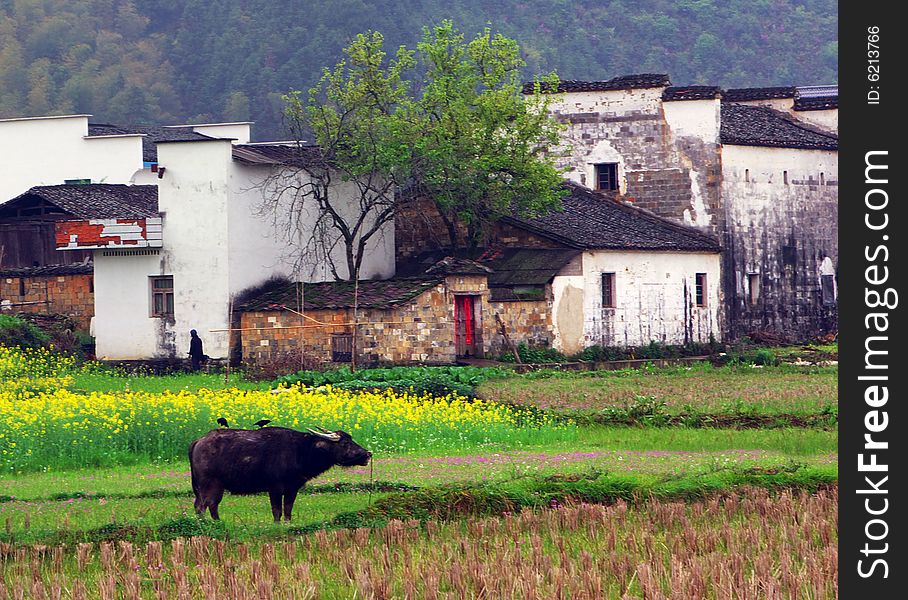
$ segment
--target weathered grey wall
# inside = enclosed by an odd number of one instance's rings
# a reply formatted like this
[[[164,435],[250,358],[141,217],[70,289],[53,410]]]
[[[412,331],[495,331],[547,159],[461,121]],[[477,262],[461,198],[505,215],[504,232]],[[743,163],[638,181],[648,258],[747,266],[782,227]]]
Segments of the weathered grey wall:
[[[723,194],[726,199],[728,228],[724,240],[726,258],[723,283],[733,336],[738,336],[766,331],[796,339],[803,339],[838,329],[836,305],[824,305],[821,290],[821,277],[826,257],[826,268],[834,274],[838,266],[837,173],[837,153],[828,151],[732,146],[724,146],[723,151]],[[750,274],[759,276],[759,297],[755,303],[750,302]]]

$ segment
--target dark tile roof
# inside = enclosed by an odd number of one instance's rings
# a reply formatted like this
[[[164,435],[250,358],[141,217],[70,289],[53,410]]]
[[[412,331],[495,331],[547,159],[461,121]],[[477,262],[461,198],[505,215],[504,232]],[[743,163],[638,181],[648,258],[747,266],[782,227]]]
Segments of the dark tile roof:
[[[20,267],[0,269],[0,277],[31,277],[93,274],[93,265],[90,261],[89,263],[78,263],[59,265],[46,265],[34,267]]]
[[[693,100],[714,99],[722,96],[722,91],[720,87],[716,86],[701,86],[681,86],[669,87],[664,90],[662,97],[663,101],[676,101]]]
[[[540,249],[518,248],[488,249],[478,260],[492,268],[493,272],[489,277],[489,283],[490,287],[515,286],[526,286],[543,285],[550,282],[559,271],[581,252],[576,249]]]
[[[448,251],[442,250],[430,251],[397,265],[398,276],[407,277],[423,277],[429,272],[436,273],[432,269],[442,261],[457,261],[479,267],[468,274],[486,274],[490,287],[546,285],[569,262],[581,252],[573,248],[551,249],[492,247],[473,251],[474,260],[446,256]]]
[[[438,261],[426,270],[425,274],[438,276],[455,275],[488,275],[493,270],[475,261],[464,258],[446,256]]]
[[[697,229],[670,221],[643,210],[617,201],[610,195],[594,191],[574,183],[565,183],[571,194],[562,199],[563,212],[554,212],[538,218],[504,217],[505,221],[536,234],[574,248],[626,250],[699,251],[719,252],[720,246],[715,238]]]
[[[97,184],[64,184],[51,186],[36,186],[0,206],[4,208],[10,207],[16,202],[38,198],[56,206],[73,217],[79,219],[145,218],[158,216],[158,186],[150,185]]]
[[[722,95],[726,101],[733,102],[739,102],[755,100],[781,99],[794,98],[796,93],[796,88],[792,86],[778,87],[748,88],[740,88],[725,90]]]
[[[157,162],[157,150],[156,146],[157,142],[180,141],[193,141],[210,140],[214,138],[193,131],[191,126],[181,127],[167,127],[143,125],[125,125],[93,124],[89,123],[89,136],[119,135],[128,134],[141,134],[145,136],[142,141],[143,151],[143,162]]]
[[[799,111],[829,110],[838,108],[838,96],[803,98],[796,98],[794,104],[794,110]]]
[[[295,145],[291,143],[275,143],[271,144],[233,145],[233,159],[244,164],[255,165],[282,165],[299,167],[317,164],[324,159],[318,147],[313,145]]]
[[[723,103],[721,109],[720,141],[724,144],[805,149],[837,150],[838,146],[837,136],[797,120],[784,113],[765,107],[727,103]]]
[[[635,74],[616,77],[612,79],[603,81],[562,80],[558,83],[557,92],[580,92],[603,91],[663,87],[670,85],[669,75],[664,74]],[[523,94],[532,94],[534,90],[534,82],[524,83]],[[540,90],[544,93],[552,91],[546,83],[542,83]]]
[[[389,308],[405,303],[440,283],[441,278],[395,278],[381,281],[365,280],[359,282],[359,308]],[[243,311],[259,311],[282,310],[286,307],[297,310],[300,284],[283,280],[272,280],[255,289],[244,291],[236,304],[237,309]],[[339,309],[352,308],[354,304],[354,283],[347,281],[309,283],[303,284],[303,295],[305,302],[305,310]]]

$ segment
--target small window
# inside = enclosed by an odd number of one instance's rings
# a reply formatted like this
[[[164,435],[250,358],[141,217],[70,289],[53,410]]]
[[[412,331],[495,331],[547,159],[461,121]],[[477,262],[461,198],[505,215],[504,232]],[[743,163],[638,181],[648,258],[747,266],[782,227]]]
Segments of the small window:
[[[749,169],[745,169],[745,182],[750,182],[750,173]]]
[[[783,171],[783,180],[784,184],[788,185],[789,184],[788,175],[788,171],[786,170],[787,171]]]
[[[602,273],[602,308],[615,308],[616,304],[615,287],[615,273]]]
[[[26,294],[25,278],[21,277],[19,279],[18,277],[19,291],[19,296],[23,298]]]
[[[345,363],[352,363],[352,348],[353,336],[350,334],[334,334],[331,338],[331,342],[332,362]]]
[[[707,288],[706,273],[697,273],[695,277],[695,301],[697,307],[706,307]]]
[[[822,304],[825,306],[833,306],[836,304],[835,285],[834,275],[830,274],[826,275],[821,275],[821,290]]]
[[[604,163],[595,165],[596,175],[596,190],[618,190],[618,178],[617,163]]]
[[[760,287],[761,281],[760,274],[748,274],[749,294],[749,303],[754,306],[758,303],[760,295]]]
[[[158,277],[150,277],[150,282],[152,299],[151,308],[151,316],[156,317],[173,317],[174,313],[173,276],[160,276]]]

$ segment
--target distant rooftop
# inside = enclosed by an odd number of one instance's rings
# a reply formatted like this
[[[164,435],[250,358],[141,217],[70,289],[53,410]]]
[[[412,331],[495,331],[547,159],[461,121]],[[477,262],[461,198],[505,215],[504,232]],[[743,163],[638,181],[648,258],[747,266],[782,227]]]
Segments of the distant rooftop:
[[[251,165],[274,165],[301,166],[322,160],[323,157],[315,145],[298,145],[294,142],[273,142],[271,143],[235,144],[232,151],[233,159],[239,162]]]
[[[616,77],[608,80],[598,81],[561,80],[558,84],[556,92],[560,93],[565,92],[580,92],[603,91],[650,88],[665,87],[670,85],[669,75],[663,74],[633,74]],[[524,83],[523,94],[532,94],[534,90],[534,82]],[[541,91],[545,94],[553,91],[548,84],[542,82]]]
[[[504,221],[536,234],[561,243],[572,248],[632,250],[698,251],[719,252],[719,244],[717,239],[693,227],[685,226],[616,200],[612,194],[594,191],[572,182],[564,182],[570,194],[562,200],[563,211],[550,213],[537,218],[514,216],[503,217]]]
[[[720,140],[723,144],[804,149],[838,150],[838,136],[797,120],[787,114],[765,107],[722,102],[721,111]]]
[[[141,134],[145,136],[142,141],[143,151],[143,162],[157,163],[157,150],[156,146],[157,142],[176,141],[190,141],[209,140],[214,138],[193,131],[191,126],[181,126],[177,127],[169,126],[134,125],[117,125],[88,123],[89,137],[134,134]]]
[[[756,100],[783,99],[794,98],[796,94],[796,88],[791,86],[786,86],[782,87],[739,88],[725,90],[722,97],[729,102],[740,102]]]
[[[43,201],[57,207],[62,213],[80,219],[146,218],[158,216],[158,186],[150,185],[97,184],[63,184],[48,186],[37,186],[0,205],[0,213],[35,200]]]
[[[722,96],[722,91],[720,87],[716,86],[709,86],[695,85],[693,86],[679,86],[669,87],[664,90],[662,97],[663,101],[680,101],[691,100],[714,99],[718,98]]]
[[[301,284],[284,280],[273,280],[239,293],[234,309],[241,311],[271,311],[293,309],[298,309],[299,298],[303,297],[306,311],[317,310],[353,308],[355,299],[354,292],[358,297],[357,302],[359,309],[388,308],[402,304],[412,299],[442,282],[442,277],[425,276],[421,278],[397,278],[386,280],[361,280],[356,287],[352,281],[339,281]]]
[[[798,87],[794,105],[794,110],[799,111],[822,110],[838,109],[838,85],[827,85],[825,86],[820,86]]]

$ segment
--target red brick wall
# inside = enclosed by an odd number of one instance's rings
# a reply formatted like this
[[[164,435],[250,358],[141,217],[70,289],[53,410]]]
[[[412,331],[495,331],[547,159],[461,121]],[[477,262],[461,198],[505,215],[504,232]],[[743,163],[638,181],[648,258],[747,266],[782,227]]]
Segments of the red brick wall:
[[[73,317],[80,330],[88,331],[91,317],[94,313],[94,304],[91,274],[24,277],[0,276],[0,303],[7,300],[13,305],[11,309],[17,312],[63,314]]]

